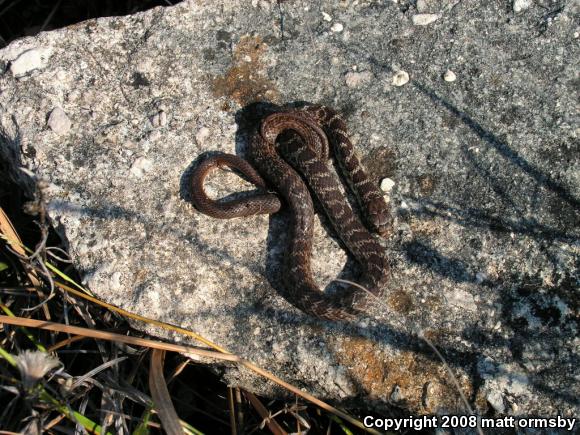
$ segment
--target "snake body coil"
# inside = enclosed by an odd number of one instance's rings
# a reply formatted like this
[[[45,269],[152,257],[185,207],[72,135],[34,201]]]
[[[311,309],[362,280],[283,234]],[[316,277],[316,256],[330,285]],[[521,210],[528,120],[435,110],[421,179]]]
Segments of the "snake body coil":
[[[279,197],[290,210],[289,241],[283,280],[287,288],[288,300],[305,312],[325,320],[350,320],[366,310],[371,300],[362,287],[375,296],[380,296],[389,274],[389,265],[383,248],[352,210],[347,199],[338,187],[339,180],[329,166],[329,147],[332,146],[336,160],[366,213],[367,224],[380,234],[386,234],[391,227],[391,214],[380,190],[370,181],[355,154],[353,146],[348,137],[346,123],[336,112],[326,106],[309,106],[299,109],[291,109],[266,116],[252,133],[249,141],[248,156],[253,165],[236,156],[225,154],[215,155],[203,161],[195,170],[192,177],[192,200],[197,209],[207,215],[223,219],[278,212],[282,205]],[[336,295],[330,296],[321,291],[312,276],[311,263],[314,220],[314,209],[307,183],[327,214],[338,235],[363,270],[357,285],[349,284]],[[207,197],[203,187],[205,178],[211,170],[223,166],[238,170],[263,191],[251,197],[227,202],[217,202]],[[266,191],[269,185],[279,196]]]

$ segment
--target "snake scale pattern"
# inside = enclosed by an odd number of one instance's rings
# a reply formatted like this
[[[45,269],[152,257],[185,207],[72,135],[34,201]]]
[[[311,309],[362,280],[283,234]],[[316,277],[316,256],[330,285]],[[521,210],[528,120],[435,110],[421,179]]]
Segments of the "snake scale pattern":
[[[194,170],[191,180],[192,202],[199,211],[212,217],[225,219],[275,213],[283,206],[290,209],[289,239],[282,280],[286,286],[287,299],[304,312],[325,320],[352,320],[367,310],[373,299],[364,289],[376,296],[381,295],[389,274],[389,264],[383,247],[353,211],[346,197],[338,187],[340,182],[329,161],[331,148],[347,182],[365,212],[365,223],[376,232],[384,236],[389,232],[392,221],[390,210],[379,188],[370,180],[362,167],[347,133],[347,126],[342,117],[326,106],[310,105],[300,108],[288,108],[265,116],[250,133],[247,155],[251,163],[234,155],[220,154],[209,156]],[[322,291],[313,279],[311,266],[314,220],[314,206],[308,186],[324,210],[338,235],[361,269],[358,285],[346,284],[332,296]],[[237,170],[260,190],[252,196],[226,202],[209,199],[204,190],[204,179],[213,169],[224,167]]]

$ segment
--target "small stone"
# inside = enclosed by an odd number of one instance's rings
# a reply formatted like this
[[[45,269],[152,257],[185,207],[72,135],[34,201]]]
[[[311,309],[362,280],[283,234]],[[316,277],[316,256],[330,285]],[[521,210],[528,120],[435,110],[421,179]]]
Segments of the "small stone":
[[[395,402],[399,402],[404,399],[401,389],[397,384],[393,389],[390,396],[391,401]]]
[[[449,304],[454,306],[462,310],[467,310],[472,312],[476,312],[478,307],[473,295],[461,289],[455,289],[454,291],[449,293],[447,297]]]
[[[416,8],[419,13],[423,13],[427,11],[428,10],[428,6],[426,0],[417,0],[416,4]]]
[[[34,70],[42,68],[46,65],[52,51],[50,48],[35,48],[23,52],[11,63],[10,70],[15,77],[21,77]]]
[[[167,123],[167,112],[166,112],[162,110],[159,114],[159,118],[160,124],[161,126],[165,126]]]
[[[210,134],[210,130],[206,127],[201,127],[195,135],[196,141],[199,145],[203,145]]]
[[[111,283],[110,285],[112,290],[117,290],[117,291],[122,289],[121,279],[122,275],[121,272],[114,272],[111,277]]]
[[[426,13],[424,14],[417,14],[413,15],[412,20],[413,24],[416,25],[422,26],[430,24],[436,21],[439,17],[439,15],[435,14],[430,14]]]
[[[504,400],[502,395],[499,391],[495,390],[489,392],[486,397],[487,402],[500,414],[504,412],[505,411],[505,407]]]
[[[381,180],[380,187],[382,191],[387,193],[391,191],[395,184],[395,183],[392,179],[388,178],[384,178]]]
[[[336,33],[341,32],[342,32],[344,28],[342,24],[340,23],[336,23],[331,26],[331,30]]]
[[[513,3],[513,11],[516,13],[520,12],[530,7],[530,6],[532,2],[531,0],[514,0]]]
[[[434,399],[433,401],[434,395],[434,386],[432,382],[428,382],[423,385],[422,402],[424,407],[428,410],[430,410],[433,405]]]
[[[406,72],[402,70],[399,71],[394,74],[393,79],[393,85],[398,86],[402,86],[409,82],[409,74]]]
[[[361,72],[350,72],[345,75],[345,80],[347,87],[351,88],[355,88],[360,86],[371,81],[373,77],[372,73],[369,71],[365,71]]]
[[[456,75],[453,71],[449,70],[448,70],[444,73],[443,77],[446,82],[454,82],[456,79]]]
[[[167,123],[167,114],[165,111],[161,110],[160,111],[151,117],[150,120],[151,123],[154,128],[164,127]]]
[[[50,129],[59,135],[63,135],[67,133],[70,129],[72,124],[70,120],[67,115],[62,108],[57,107],[51,111],[48,121],[48,125]]]
[[[332,17],[327,13],[326,12],[322,12],[323,19],[324,21],[328,21],[328,22],[332,21]]]
[[[144,157],[140,157],[135,160],[130,169],[130,172],[138,178],[141,178],[145,172],[149,171],[153,165],[152,161]]]

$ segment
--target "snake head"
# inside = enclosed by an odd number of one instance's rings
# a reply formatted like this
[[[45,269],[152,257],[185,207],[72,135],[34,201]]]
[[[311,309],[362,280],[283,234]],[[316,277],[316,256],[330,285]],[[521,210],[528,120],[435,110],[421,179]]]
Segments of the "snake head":
[[[382,237],[387,237],[390,233],[392,228],[393,218],[389,207],[382,197],[371,200],[367,205],[368,220],[373,229]]]

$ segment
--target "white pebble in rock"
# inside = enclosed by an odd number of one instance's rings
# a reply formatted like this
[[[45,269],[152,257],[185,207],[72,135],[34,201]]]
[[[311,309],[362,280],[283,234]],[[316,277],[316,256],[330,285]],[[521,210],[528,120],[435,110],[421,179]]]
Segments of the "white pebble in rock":
[[[380,187],[382,191],[387,193],[391,191],[395,184],[395,183],[392,179],[388,178],[383,178],[380,183]]]
[[[49,58],[53,50],[49,48],[35,48],[23,52],[11,63],[10,70],[15,77],[21,77],[34,70],[42,68],[46,65]]]
[[[163,111],[162,110],[159,114],[159,121],[161,126],[165,126],[167,123],[167,112]]]
[[[477,312],[478,306],[473,296],[469,293],[464,290],[460,289],[455,289],[454,291],[449,293],[447,297],[447,300],[449,304],[461,310],[466,310],[472,312]]]
[[[434,385],[432,382],[428,382],[423,385],[423,389],[422,402],[424,407],[428,409],[430,409],[434,404],[434,396],[435,390]]]
[[[390,396],[391,401],[395,402],[399,402],[404,399],[404,396],[402,392],[400,387],[397,384],[393,389]]]
[[[413,24],[416,25],[422,26],[430,24],[436,21],[439,17],[439,15],[435,14],[415,14],[417,15],[413,15],[412,20]]]
[[[402,86],[409,82],[409,74],[406,72],[402,70],[399,71],[394,74],[393,79],[393,85],[398,86]]]
[[[417,0],[416,4],[416,8],[419,13],[422,13],[427,12],[428,8],[428,5],[426,0]]]
[[[331,26],[331,30],[336,33],[341,32],[342,32],[344,28],[342,24],[340,23],[336,23]]]
[[[323,19],[324,21],[328,21],[328,22],[332,21],[332,17],[327,13],[326,12],[322,12]]]
[[[446,82],[454,82],[456,79],[456,75],[453,71],[449,70],[448,70],[444,73],[443,77]]]
[[[488,403],[499,413],[503,413],[505,411],[505,407],[504,400],[502,395],[499,391],[495,390],[493,390],[488,393],[486,398]]]
[[[129,171],[138,178],[141,178],[145,172],[149,171],[153,165],[152,161],[144,157],[138,157],[133,163]]]
[[[513,11],[517,13],[529,8],[532,2],[531,0],[514,0],[512,8],[513,8]]]
[[[167,123],[167,114],[165,111],[161,110],[150,118],[150,121],[153,127],[156,128],[162,127],[166,125]]]
[[[345,81],[348,88],[354,88],[358,87],[363,84],[367,83],[371,81],[373,77],[372,73],[369,71],[364,71],[362,72],[350,72],[345,75]]]
[[[59,135],[63,135],[67,133],[70,129],[72,124],[70,120],[67,115],[62,108],[57,107],[51,111],[48,121],[48,125],[50,129]]]
[[[122,289],[121,278],[122,277],[121,272],[114,272],[111,277],[111,289],[114,290],[120,290]]]
[[[203,145],[210,134],[210,130],[206,127],[201,127],[198,131],[195,136],[197,144],[199,145]]]

